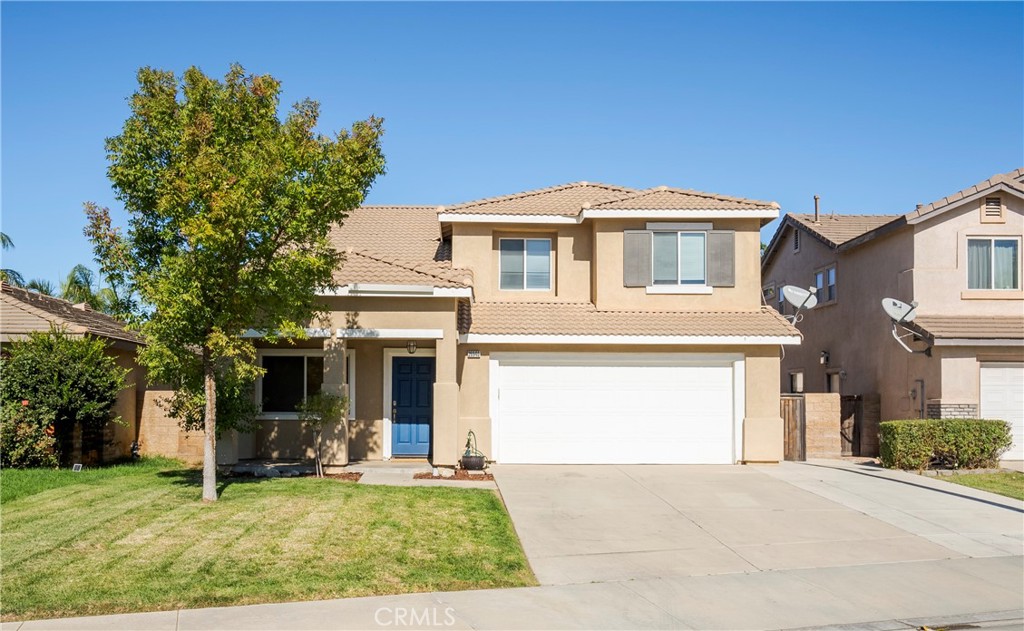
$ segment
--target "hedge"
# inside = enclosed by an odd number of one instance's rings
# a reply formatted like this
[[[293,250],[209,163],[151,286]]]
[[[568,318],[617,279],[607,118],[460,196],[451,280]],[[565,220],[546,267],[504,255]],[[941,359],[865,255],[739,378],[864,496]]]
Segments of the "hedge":
[[[1012,445],[1011,424],[1001,420],[967,419],[916,419],[884,421],[880,425],[880,459],[883,467],[909,470],[920,470],[931,467],[944,467],[956,469],[993,467],[998,465],[999,457]]]

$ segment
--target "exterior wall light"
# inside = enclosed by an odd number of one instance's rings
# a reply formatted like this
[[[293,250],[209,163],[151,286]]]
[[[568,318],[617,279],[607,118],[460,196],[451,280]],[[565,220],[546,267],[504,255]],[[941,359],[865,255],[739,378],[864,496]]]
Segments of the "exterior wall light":
[[[406,348],[409,354],[415,354],[417,350],[417,342],[414,340],[408,340],[406,346]]]
[[[828,366],[830,359],[830,354],[828,350],[823,350],[820,354],[820,358],[819,360],[821,365]]]

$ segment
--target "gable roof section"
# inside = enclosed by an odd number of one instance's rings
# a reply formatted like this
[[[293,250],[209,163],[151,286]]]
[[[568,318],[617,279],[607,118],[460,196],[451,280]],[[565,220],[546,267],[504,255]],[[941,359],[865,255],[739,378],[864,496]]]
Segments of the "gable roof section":
[[[465,301],[460,304],[459,329],[462,334],[476,335],[533,336],[594,336],[610,338],[628,336],[685,337],[705,338],[712,337],[799,337],[799,332],[775,310],[765,307],[749,311],[684,311],[670,312],[638,311],[600,311],[591,303],[540,303],[478,302],[471,305]]]
[[[1024,197],[1024,167],[1007,173],[998,174],[930,204],[923,205],[908,213],[901,215],[837,215],[821,216],[817,223],[810,214],[787,214],[777,229],[762,258],[761,265],[763,271],[776,252],[787,228],[803,230],[828,246],[837,250],[850,249],[902,226],[922,222],[973,198],[980,198],[998,190],[1004,190]]]
[[[472,271],[452,269],[450,242],[443,240],[435,206],[407,206],[362,206],[352,211],[341,226],[333,226],[329,237],[334,247],[346,255],[345,261],[335,275],[335,282],[340,285],[365,284],[411,285],[450,288],[466,288],[472,285]]]
[[[875,237],[905,225],[906,221],[903,215],[820,215],[816,222],[813,214],[793,214],[787,213],[774,234],[761,259],[761,267],[763,271],[777,251],[788,229],[803,231],[833,250],[840,251],[855,247]]]
[[[980,197],[997,190],[1004,190],[1024,197],[1024,166],[1007,173],[993,175],[993,176],[934,202],[920,206],[905,216],[909,223],[918,223],[943,212],[960,203],[971,199]]]
[[[554,216],[576,217],[584,206],[627,193],[637,192],[626,187],[581,181],[497,197],[481,199],[436,209],[446,214]]]
[[[779,205],[775,202],[754,200],[686,189],[671,188],[666,186],[661,186],[638,191],[632,191],[607,200],[590,204],[585,208],[608,210],[740,210],[779,210]]]
[[[51,324],[65,328],[69,333],[79,335],[87,334],[135,344],[143,344],[143,339],[135,332],[126,330],[124,323],[110,316],[93,310],[84,305],[74,305],[67,301],[3,283],[0,292],[0,316],[2,316],[2,339],[7,340],[13,336],[17,337],[38,331],[47,331]]]
[[[466,288],[472,285],[472,274],[467,270],[457,270],[431,262],[402,261],[372,252],[351,250],[345,252],[346,260],[335,275],[335,283],[342,286],[363,283],[376,284],[426,286],[452,288]]]

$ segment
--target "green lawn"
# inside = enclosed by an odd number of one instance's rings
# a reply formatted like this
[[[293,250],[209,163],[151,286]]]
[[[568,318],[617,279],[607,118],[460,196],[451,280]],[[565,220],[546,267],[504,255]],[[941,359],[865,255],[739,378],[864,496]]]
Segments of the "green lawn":
[[[1024,501],[1024,473],[1018,472],[1003,472],[996,473],[962,474],[949,476],[942,479],[959,484],[995,493]]]
[[[201,504],[198,474],[173,461],[155,460],[83,472],[6,470],[1,472],[0,619],[10,620],[431,591],[532,585],[536,584],[500,499],[492,491],[430,487],[383,487],[313,478],[224,480],[220,502]]]

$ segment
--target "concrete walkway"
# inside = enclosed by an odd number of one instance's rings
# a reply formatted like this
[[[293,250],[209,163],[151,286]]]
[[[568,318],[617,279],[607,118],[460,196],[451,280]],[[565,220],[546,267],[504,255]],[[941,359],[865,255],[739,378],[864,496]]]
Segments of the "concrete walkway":
[[[994,630],[1024,627],[1024,503],[934,479],[842,462],[831,461],[756,467],[495,467],[495,475],[541,587],[438,593],[208,609],[5,624],[2,631],[46,629],[376,629],[405,628],[480,629],[770,629],[825,627],[889,630],[969,624]]]

